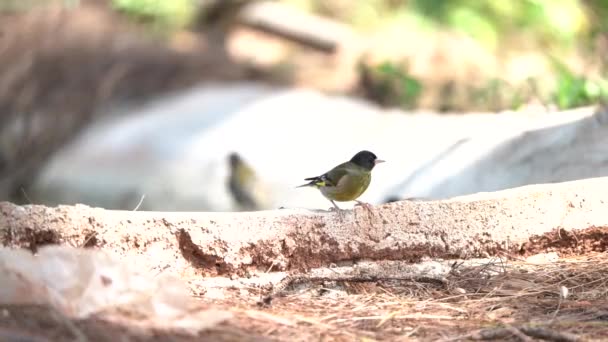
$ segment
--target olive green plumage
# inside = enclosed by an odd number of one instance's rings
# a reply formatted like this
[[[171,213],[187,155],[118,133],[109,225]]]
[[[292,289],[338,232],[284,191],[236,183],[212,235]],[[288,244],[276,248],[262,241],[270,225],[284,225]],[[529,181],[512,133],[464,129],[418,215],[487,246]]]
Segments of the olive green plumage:
[[[259,184],[259,180],[255,172],[242,158],[238,153],[231,153],[228,158],[230,175],[227,183],[228,189],[235,203],[240,209],[249,211],[254,210],[260,210],[263,205],[260,197]]]
[[[349,201],[356,201],[367,189],[371,182],[371,172],[375,165],[384,161],[377,158],[376,155],[368,151],[360,151],[348,161],[339,165],[322,175],[304,179],[309,182],[298,187],[304,187],[309,186],[318,188],[323,195],[331,202],[336,209],[340,209],[334,201],[344,202]]]

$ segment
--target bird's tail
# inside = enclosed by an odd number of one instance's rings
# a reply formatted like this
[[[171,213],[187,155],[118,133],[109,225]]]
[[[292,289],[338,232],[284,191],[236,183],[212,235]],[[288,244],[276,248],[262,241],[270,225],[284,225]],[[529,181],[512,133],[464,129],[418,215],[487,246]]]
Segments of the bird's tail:
[[[322,187],[326,185],[326,184],[325,180],[321,177],[312,177],[310,178],[306,178],[303,180],[309,181],[309,182],[296,187],[296,188],[307,187],[311,186],[314,187]]]

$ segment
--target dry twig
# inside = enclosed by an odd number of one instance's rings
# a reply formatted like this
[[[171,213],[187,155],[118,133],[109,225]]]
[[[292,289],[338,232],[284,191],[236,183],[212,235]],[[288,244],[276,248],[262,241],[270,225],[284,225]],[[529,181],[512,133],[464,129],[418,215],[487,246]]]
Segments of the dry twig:
[[[564,332],[560,332],[553,330],[549,330],[548,328],[523,326],[518,329],[528,336],[537,338],[554,342],[577,342],[582,340],[578,336],[568,333]]]
[[[443,287],[447,286],[447,282],[443,279],[421,276],[396,276],[392,277],[388,276],[362,275],[356,275],[342,276],[344,275],[322,277],[306,275],[297,275],[295,276],[287,276],[273,288],[271,292],[262,298],[258,303],[260,305],[270,305],[273,298],[281,294],[289,286],[306,282],[324,282],[328,281],[335,282],[367,282],[390,281],[408,281],[434,284]]]

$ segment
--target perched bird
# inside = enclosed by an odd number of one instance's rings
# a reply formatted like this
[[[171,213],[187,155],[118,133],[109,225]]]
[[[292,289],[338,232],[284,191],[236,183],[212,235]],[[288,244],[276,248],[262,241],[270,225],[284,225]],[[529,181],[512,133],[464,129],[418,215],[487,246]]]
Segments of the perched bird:
[[[264,209],[267,205],[265,196],[267,191],[261,181],[256,174],[252,167],[250,167],[238,153],[234,152],[228,156],[228,161],[230,174],[227,183],[228,190],[236,205],[242,210],[251,211]]]
[[[341,210],[334,201],[344,202],[349,201],[355,201],[361,205],[366,205],[362,202],[357,200],[367,189],[371,181],[371,172],[375,165],[384,161],[377,158],[375,154],[365,150],[359,152],[348,161],[339,165],[322,175],[305,179],[308,183],[298,186],[299,187],[305,187],[309,186],[318,188],[321,192],[333,205],[337,210]]]

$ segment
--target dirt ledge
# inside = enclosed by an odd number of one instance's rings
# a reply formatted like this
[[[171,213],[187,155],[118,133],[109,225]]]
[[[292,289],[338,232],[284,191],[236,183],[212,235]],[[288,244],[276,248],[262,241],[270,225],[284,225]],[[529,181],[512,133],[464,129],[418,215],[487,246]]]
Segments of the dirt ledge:
[[[284,210],[244,213],[197,213],[112,211],[80,205],[51,208],[37,205],[18,206],[7,202],[0,202],[0,243],[5,246],[36,250],[38,246],[57,243],[100,248],[136,258],[143,266],[158,269],[169,267],[182,276],[201,275],[247,275],[258,270],[265,272],[272,264],[273,270],[305,270],[343,261],[372,260],[402,260],[414,262],[426,257],[447,259],[481,257],[507,253],[528,254],[550,249],[573,253],[581,251],[605,251],[608,203],[603,194],[608,193],[608,178],[596,178],[557,184],[528,186],[499,192],[478,194],[441,201],[419,202],[402,201],[376,206],[373,213],[361,208],[346,212],[341,219],[337,214],[322,211]]]

